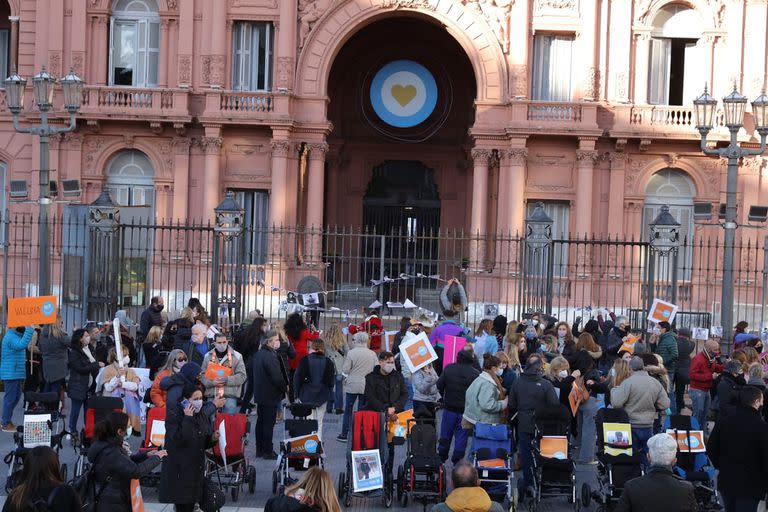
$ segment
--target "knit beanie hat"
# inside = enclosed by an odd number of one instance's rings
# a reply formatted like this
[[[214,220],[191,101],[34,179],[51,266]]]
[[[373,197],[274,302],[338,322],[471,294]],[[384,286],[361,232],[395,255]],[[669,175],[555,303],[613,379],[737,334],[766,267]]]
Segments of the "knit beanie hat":
[[[187,380],[194,383],[202,371],[202,369],[200,365],[194,362],[189,361],[182,366],[180,370],[180,374],[184,376]]]

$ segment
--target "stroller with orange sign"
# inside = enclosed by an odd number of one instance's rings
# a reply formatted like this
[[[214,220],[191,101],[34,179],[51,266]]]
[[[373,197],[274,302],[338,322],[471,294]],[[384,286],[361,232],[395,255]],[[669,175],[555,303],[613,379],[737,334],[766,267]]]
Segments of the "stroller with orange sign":
[[[278,456],[277,468],[273,471],[272,480],[272,494],[281,494],[280,490],[286,486],[291,484],[295,481],[290,475],[290,470],[305,471],[311,467],[316,466],[324,467],[323,450],[322,441],[317,434],[318,428],[317,420],[309,418],[313,411],[312,405],[296,403],[288,406],[293,418],[285,419],[284,423],[286,439],[280,442],[280,452]]]
[[[165,431],[166,407],[153,407],[147,410],[145,436],[140,451],[143,452],[148,452],[162,449],[165,442]],[[141,486],[158,487],[160,479],[160,466],[156,470],[141,478]]]
[[[245,414],[229,414],[217,412],[214,421],[214,431],[220,431],[223,422],[225,435],[224,452],[221,451],[222,442],[217,443],[210,452],[206,452],[206,476],[213,478],[223,490],[230,489],[232,501],[238,501],[242,486],[247,483],[250,495],[255,492],[256,474],[256,468],[249,464],[245,456],[246,438],[251,426]]]

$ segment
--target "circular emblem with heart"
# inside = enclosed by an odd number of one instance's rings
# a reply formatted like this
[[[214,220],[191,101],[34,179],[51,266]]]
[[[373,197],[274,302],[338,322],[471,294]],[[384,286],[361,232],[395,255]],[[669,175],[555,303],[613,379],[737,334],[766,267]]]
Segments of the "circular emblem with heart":
[[[432,73],[424,66],[416,62],[408,60],[397,60],[384,65],[375,75],[371,83],[370,94],[370,99],[374,110],[380,119],[391,126],[399,128],[408,128],[416,126],[428,119],[435,109],[438,97],[437,85]]]

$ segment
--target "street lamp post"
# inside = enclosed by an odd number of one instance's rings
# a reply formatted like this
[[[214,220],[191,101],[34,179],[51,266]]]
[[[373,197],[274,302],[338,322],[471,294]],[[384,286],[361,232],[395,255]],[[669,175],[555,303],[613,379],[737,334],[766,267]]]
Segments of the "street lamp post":
[[[680,224],[670,212],[668,205],[663,205],[658,215],[650,224],[650,247],[654,253],[665,257],[671,255],[672,274],[671,278],[672,284],[671,295],[670,299],[672,303],[677,303],[677,274],[678,268],[677,256],[680,243]],[[651,293],[653,293],[654,282],[652,275],[649,280]],[[651,270],[653,267],[653,258],[651,261]],[[654,297],[650,297],[652,302]]]
[[[766,136],[768,136],[768,98],[764,92],[752,102],[752,111],[756,129],[760,136],[760,149],[749,149],[740,147],[738,143],[738,133],[743,125],[743,119],[747,98],[742,95],[735,89],[723,99],[723,105],[725,124],[731,134],[728,146],[721,148],[707,148],[707,136],[713,126],[713,118],[717,102],[707,91],[706,86],[702,96],[694,100],[696,127],[701,136],[701,149],[704,154],[727,158],[726,207],[724,229],[723,277],[721,307],[721,320],[723,332],[723,343],[727,345],[731,338],[733,329],[733,317],[734,285],[733,278],[735,233],[737,228],[737,208],[736,199],[739,159],[744,157],[762,155],[766,148]]]
[[[70,119],[69,126],[59,127],[50,125],[48,117],[51,110],[54,90],[57,80],[44,69],[32,78],[34,98],[40,115],[40,124],[21,128],[18,117],[24,107],[24,99],[27,80],[18,75],[15,71],[5,81],[6,102],[13,119],[13,126],[17,132],[33,134],[39,136],[40,142],[39,197],[39,263],[39,295],[50,295],[50,267],[49,222],[51,205],[49,155],[49,136],[72,131],[76,129],[76,114],[82,103],[82,94],[83,82],[72,70],[59,81],[63,90],[64,108],[68,111]]]
[[[227,243],[239,238],[244,230],[243,222],[244,210],[237,202],[232,191],[228,191],[220,204],[214,209],[215,219],[214,231],[213,260],[212,279],[210,292],[211,314],[213,322],[218,322],[219,304],[219,268],[221,264],[221,253],[220,238],[226,256]],[[240,270],[236,269],[238,280],[240,275]]]
[[[552,313],[552,306],[553,252],[551,248],[553,240],[553,219],[546,213],[543,203],[538,202],[531,213],[525,220],[525,246],[527,250],[523,251],[523,257],[522,266],[524,273],[528,273],[528,277],[524,280],[522,288],[531,286],[531,281],[535,282],[531,291],[535,297],[545,297],[545,307],[547,315]],[[541,307],[538,303],[536,307]]]

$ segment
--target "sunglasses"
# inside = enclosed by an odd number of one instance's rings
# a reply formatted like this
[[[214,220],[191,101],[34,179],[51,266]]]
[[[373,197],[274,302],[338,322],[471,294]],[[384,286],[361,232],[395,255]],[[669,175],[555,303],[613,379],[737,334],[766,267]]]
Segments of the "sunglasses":
[[[185,357],[181,358],[179,358],[175,361],[180,362],[186,362],[187,360],[187,358]]]

